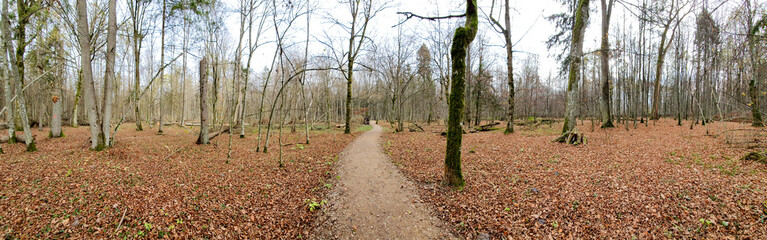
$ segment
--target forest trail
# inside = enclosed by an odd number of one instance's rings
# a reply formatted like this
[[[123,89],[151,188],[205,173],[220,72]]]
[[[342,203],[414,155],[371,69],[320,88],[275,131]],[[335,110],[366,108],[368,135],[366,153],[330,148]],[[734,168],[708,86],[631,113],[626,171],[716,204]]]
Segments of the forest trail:
[[[340,178],[330,194],[327,211],[316,220],[319,225],[314,234],[314,238],[319,239],[440,239],[451,238],[450,233],[444,228],[445,224],[430,214],[428,209],[418,198],[415,186],[400,173],[380,148],[379,141],[383,127],[371,122],[373,129],[364,133],[346,147],[341,155],[339,170]]]

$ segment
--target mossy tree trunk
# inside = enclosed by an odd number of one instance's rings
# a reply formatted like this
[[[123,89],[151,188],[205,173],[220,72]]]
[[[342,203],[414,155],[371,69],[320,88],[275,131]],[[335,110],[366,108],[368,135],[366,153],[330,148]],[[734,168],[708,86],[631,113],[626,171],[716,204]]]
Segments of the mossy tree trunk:
[[[465,184],[462,173],[461,166],[461,156],[462,136],[463,130],[461,124],[464,108],[465,87],[466,63],[467,48],[474,39],[478,29],[478,21],[476,0],[467,0],[466,21],[465,26],[456,29],[451,47],[452,73],[451,89],[449,97],[448,124],[444,179],[446,185],[454,187],[461,187]]]
[[[572,30],[572,36],[569,71],[566,96],[567,98],[566,102],[565,119],[562,135],[554,141],[572,143],[579,143],[582,141],[570,141],[574,138],[578,140],[579,136],[576,132],[576,118],[578,114],[579,95],[578,86],[581,76],[580,70],[582,62],[582,57],[583,39],[589,15],[589,0],[579,0],[574,23]]]

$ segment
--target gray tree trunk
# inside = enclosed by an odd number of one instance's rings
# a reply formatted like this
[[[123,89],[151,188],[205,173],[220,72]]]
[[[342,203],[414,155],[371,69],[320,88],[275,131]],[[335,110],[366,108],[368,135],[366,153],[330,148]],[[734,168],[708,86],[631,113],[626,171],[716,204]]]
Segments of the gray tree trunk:
[[[611,107],[612,103],[611,95],[611,78],[609,68],[609,61],[610,57],[609,50],[609,26],[612,8],[613,6],[614,0],[601,0],[602,18],[602,25],[601,48],[600,52],[601,62],[600,78],[602,79],[602,91],[601,112],[602,128],[613,128]]]
[[[199,136],[196,143],[199,144],[208,144],[209,140],[208,133],[209,135],[209,130],[207,122],[208,113],[207,100],[207,59],[205,56],[200,62],[199,69],[200,79],[199,77],[200,85],[200,107],[201,113],[200,120],[201,128]]]
[[[116,43],[117,21],[116,17],[117,13],[116,4],[116,0],[108,0],[108,18],[107,41],[106,63],[106,67],[104,81],[103,97],[102,132],[104,136],[104,145],[107,147],[112,146],[112,141],[110,140],[112,107],[113,97],[113,86],[115,79],[115,61]]]
[[[165,39],[166,17],[166,1],[164,0],[162,2],[163,6],[162,7],[162,20],[161,41],[160,64],[161,68],[160,72],[160,81],[159,86],[160,84],[159,95],[159,121],[158,134],[163,134],[163,123],[164,111],[163,107],[164,93],[164,75],[165,55],[164,57],[165,51]]]
[[[76,127],[75,128],[79,126],[78,118],[79,114],[79,105],[82,92],[81,93],[82,85],[82,69],[78,70],[78,77],[76,85],[76,89],[72,116],[72,122],[71,120],[72,127]]]
[[[513,74],[513,49],[511,38],[510,29],[511,25],[510,18],[510,9],[509,0],[505,0],[505,15],[504,13],[505,28],[503,29],[503,33],[506,46],[507,60],[507,82],[509,90],[509,94],[507,114],[508,119],[506,128],[505,133],[513,133],[515,104],[515,90]]]
[[[7,72],[6,67],[8,63],[6,62],[7,58],[4,56],[0,58],[2,61],[3,67],[2,69],[5,81],[4,82],[4,99],[6,111],[6,120],[8,125],[9,143],[12,144],[16,142],[16,138],[15,131],[16,130],[14,114],[15,110],[12,99],[12,89],[14,81]],[[2,36],[7,36],[7,33],[3,30]],[[1,50],[4,52],[6,51],[7,47],[5,47]],[[6,21],[5,14],[2,21],[4,22]],[[7,38],[2,42],[8,43]]]
[[[17,60],[17,55],[23,57],[25,27],[20,23],[17,35],[19,39],[17,49],[16,53],[12,52],[13,46],[10,37],[10,22],[8,13],[9,7],[8,1],[4,0],[3,4],[2,25],[3,37],[6,44],[4,50],[8,60],[9,60],[8,65],[10,65],[10,79],[15,79],[16,85],[15,90],[17,97],[19,112],[18,112],[24,132],[24,140],[27,147],[27,151],[32,152],[37,150],[31,132],[28,119],[28,115],[26,111],[26,101],[22,91],[24,85],[23,82],[23,61]],[[15,128],[10,130],[15,131]],[[13,121],[11,118],[9,121]]]
[[[86,0],[77,0],[77,9],[78,17],[77,21],[79,46],[81,51],[81,65],[83,73],[83,79],[85,98],[85,103],[88,113],[91,135],[91,145],[90,149],[98,151],[103,150],[105,146],[104,135],[102,131],[96,97],[97,99],[93,78],[91,60],[91,51],[90,34],[87,16],[87,4]]]

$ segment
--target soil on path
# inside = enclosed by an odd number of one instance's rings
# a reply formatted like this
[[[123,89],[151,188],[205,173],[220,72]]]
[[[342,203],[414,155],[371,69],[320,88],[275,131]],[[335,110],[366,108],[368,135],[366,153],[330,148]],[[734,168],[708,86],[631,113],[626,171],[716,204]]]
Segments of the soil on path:
[[[440,239],[451,238],[450,234],[439,219],[430,214],[427,208],[418,197],[415,186],[404,177],[381,150],[378,142],[383,129],[378,125],[372,122],[373,129],[364,133],[353,142],[347,146],[341,155],[339,166],[340,179],[337,186],[331,191],[325,212],[317,221],[318,226],[314,234],[314,238],[319,239]]]

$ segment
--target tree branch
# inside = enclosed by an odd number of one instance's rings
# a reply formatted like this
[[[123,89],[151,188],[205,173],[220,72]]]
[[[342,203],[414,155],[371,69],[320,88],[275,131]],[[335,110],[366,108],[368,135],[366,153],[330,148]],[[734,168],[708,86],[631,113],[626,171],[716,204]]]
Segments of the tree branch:
[[[466,16],[466,14],[454,15],[441,16],[433,17],[421,16],[411,12],[397,12],[397,14],[400,14],[405,16],[406,18],[401,22],[397,24],[392,26],[392,27],[396,27],[402,24],[403,24],[410,19],[415,17],[416,18],[423,20],[427,20],[434,21],[444,19],[457,18],[461,18]]]

